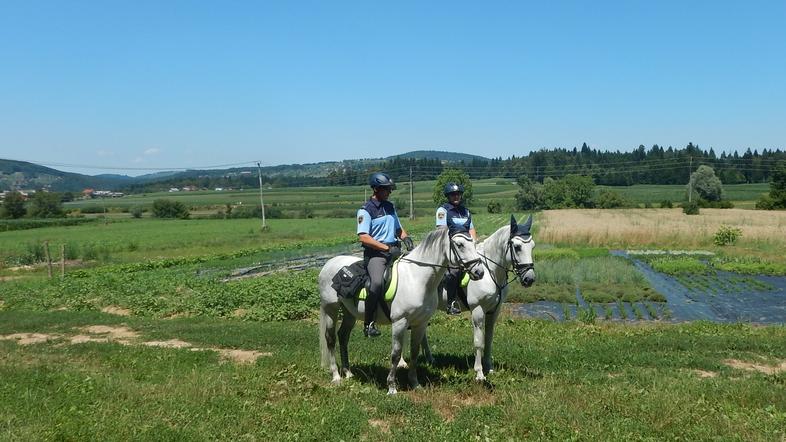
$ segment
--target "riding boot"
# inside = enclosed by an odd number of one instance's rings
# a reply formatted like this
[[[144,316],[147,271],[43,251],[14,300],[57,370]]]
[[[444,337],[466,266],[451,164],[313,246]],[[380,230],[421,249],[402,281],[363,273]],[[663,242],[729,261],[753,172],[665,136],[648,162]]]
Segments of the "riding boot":
[[[447,300],[446,313],[450,315],[460,315],[461,311],[459,304],[457,300],[457,296],[459,281],[454,275],[449,275],[446,279],[445,287],[447,295]]]
[[[378,302],[377,294],[369,292],[365,304],[365,316],[363,334],[367,337],[377,337],[381,335],[381,332],[376,327],[374,319],[375,319]]]

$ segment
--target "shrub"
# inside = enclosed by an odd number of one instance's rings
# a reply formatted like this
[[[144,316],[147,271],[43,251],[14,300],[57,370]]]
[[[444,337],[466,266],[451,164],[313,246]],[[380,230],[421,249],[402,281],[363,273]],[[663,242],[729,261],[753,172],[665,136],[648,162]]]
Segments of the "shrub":
[[[687,215],[697,215],[700,213],[699,206],[697,202],[686,202],[682,204],[683,212]]]
[[[660,207],[663,208],[673,208],[673,204],[672,201],[668,200],[663,200],[662,202],[661,200]]]
[[[714,235],[714,243],[719,246],[732,245],[742,236],[742,232],[739,228],[723,225],[721,225],[718,231]]]
[[[499,201],[493,200],[488,203],[487,208],[488,213],[501,213],[501,204]]]
[[[66,217],[63,209],[60,195],[56,193],[42,192],[36,192],[31,201],[31,203],[28,209],[28,216],[35,218],[55,218]]]
[[[153,202],[152,211],[155,218],[174,218],[187,219],[190,215],[187,207],[182,202],[163,199],[158,199]]]
[[[130,211],[131,214],[133,218],[137,218],[137,219],[142,217],[143,210],[141,206],[134,206]]]
[[[602,190],[599,195],[597,201],[597,207],[604,209],[617,208],[630,207],[633,205],[632,202],[627,199],[619,193],[615,191],[611,190]]]
[[[771,210],[775,209],[775,202],[772,197],[768,194],[764,194],[756,201],[755,208],[759,210]]]

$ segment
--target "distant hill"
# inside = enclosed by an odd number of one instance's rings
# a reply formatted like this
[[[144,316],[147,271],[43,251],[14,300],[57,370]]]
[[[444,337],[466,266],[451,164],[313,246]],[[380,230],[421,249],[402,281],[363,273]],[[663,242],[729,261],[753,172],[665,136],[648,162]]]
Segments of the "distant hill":
[[[182,180],[223,177],[257,175],[257,167],[247,167],[207,170],[164,171],[134,177],[116,174],[87,175],[62,171],[28,162],[0,159],[0,191],[16,189],[37,189],[44,188],[54,191],[65,191],[80,192],[86,188],[108,190],[141,189],[145,186],[158,184],[162,187],[169,184],[176,185]],[[394,158],[411,159],[437,159],[444,162],[472,161],[473,159],[487,161],[484,157],[453,152],[418,150],[386,158],[358,159],[314,163],[267,166],[262,167],[262,174],[267,177],[299,177],[306,178],[325,177],[339,170],[364,169]]]
[[[460,153],[442,151],[422,150],[413,151],[399,155],[395,155],[387,158],[388,159],[396,158],[409,159],[436,159],[449,162],[458,162],[462,161],[466,162],[470,162],[474,160],[486,161],[490,161],[490,159],[482,156]]]

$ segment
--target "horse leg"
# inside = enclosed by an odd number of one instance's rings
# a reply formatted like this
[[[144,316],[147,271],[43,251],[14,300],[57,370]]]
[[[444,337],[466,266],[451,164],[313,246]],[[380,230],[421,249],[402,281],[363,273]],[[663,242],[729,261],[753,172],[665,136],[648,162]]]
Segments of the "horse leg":
[[[402,318],[392,324],[392,339],[391,362],[391,368],[387,380],[389,389],[388,395],[397,394],[396,371],[401,357],[404,337],[408,326],[408,322],[406,318]]]
[[[338,308],[338,304],[320,304],[320,340],[323,366],[327,365],[331,371],[332,381],[335,385],[341,382],[341,377],[336,362],[335,354],[336,334],[335,329],[337,318]]]
[[[485,324],[486,328],[485,335],[485,349],[483,359],[482,361],[483,369],[486,373],[492,373],[494,370],[492,356],[492,350],[494,330],[499,313],[499,308],[491,315],[486,318]]]
[[[484,352],[485,339],[484,335],[485,321],[485,314],[481,306],[477,305],[472,311],[473,332],[474,336],[475,359],[474,370],[476,373],[476,381],[485,381],[485,376],[483,370],[482,360]]]
[[[428,364],[433,365],[435,360],[431,352],[429,344],[427,335],[427,331],[424,330],[423,337],[421,343],[423,350],[423,354]]]
[[[342,311],[343,317],[341,325],[338,331],[338,338],[341,360],[341,370],[347,379],[354,376],[350,370],[348,355],[348,342],[353,328],[356,322],[356,318],[345,308],[342,307]]]
[[[417,376],[417,359],[420,349],[420,344],[425,338],[426,326],[422,326],[412,329],[411,333],[410,350],[410,366],[408,372],[410,387],[414,389],[420,388]]]

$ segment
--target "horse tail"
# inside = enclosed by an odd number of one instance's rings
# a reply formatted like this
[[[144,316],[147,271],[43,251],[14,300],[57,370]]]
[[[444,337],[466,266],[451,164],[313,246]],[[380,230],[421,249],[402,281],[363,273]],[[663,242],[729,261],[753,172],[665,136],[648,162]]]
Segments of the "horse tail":
[[[328,317],[324,304],[320,303],[319,318],[319,336],[321,359],[321,366],[324,368],[328,367],[330,363],[329,356],[330,358],[329,351],[327,344],[327,336],[326,338]]]

